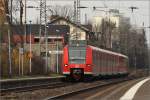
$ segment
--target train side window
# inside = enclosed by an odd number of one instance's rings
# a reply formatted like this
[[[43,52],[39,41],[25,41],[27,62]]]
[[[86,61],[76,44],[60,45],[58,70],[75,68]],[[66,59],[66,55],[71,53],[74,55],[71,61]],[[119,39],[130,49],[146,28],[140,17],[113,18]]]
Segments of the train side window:
[[[109,60],[109,58],[108,60],[109,56],[110,55],[106,54],[106,65],[108,69]]]
[[[116,62],[115,55],[113,58],[113,67],[115,67]]]
[[[99,66],[99,52],[97,50],[97,66]]]
[[[113,55],[111,58],[111,66],[113,69]]]
[[[96,63],[96,51],[94,51],[93,54],[94,59],[93,60],[94,66]]]
[[[112,69],[112,55],[110,55],[110,66]]]
[[[107,69],[109,66],[109,54],[107,54],[107,60],[106,58],[107,64]]]
[[[117,66],[116,65],[116,61],[117,62],[115,55],[113,58],[113,67]]]
[[[101,66],[102,60],[101,53],[100,51],[100,68]]]
[[[112,69],[112,55],[110,55],[110,66]]]
[[[115,68],[117,61],[117,59],[114,55],[114,65],[113,65]]]
[[[105,59],[105,66],[107,69],[107,56],[106,53],[104,59],[105,57],[104,61]]]
[[[104,60],[103,62],[104,57],[102,52],[101,57],[101,66],[103,67],[104,66],[103,64]]]
[[[97,52],[96,50],[95,52],[95,64],[97,67],[97,59],[96,61],[97,58],[97,54],[96,56]]]
[[[109,66],[111,69],[111,56],[110,54],[108,58],[109,60]]]
[[[105,67],[105,54],[103,54],[103,67]]]
[[[105,54],[103,54],[103,67],[105,67]]]
[[[99,51],[98,58],[98,67],[100,67],[100,53]]]

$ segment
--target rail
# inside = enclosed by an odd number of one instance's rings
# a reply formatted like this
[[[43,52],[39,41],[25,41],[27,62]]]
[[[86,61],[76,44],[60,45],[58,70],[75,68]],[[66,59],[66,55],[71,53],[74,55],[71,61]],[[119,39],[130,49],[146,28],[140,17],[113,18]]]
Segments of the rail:
[[[60,77],[54,78],[50,77],[46,78],[46,77],[44,78],[31,78],[27,79],[13,80],[0,81],[1,85],[1,86],[0,90],[3,95],[3,93],[12,92],[20,92],[33,90],[37,89],[48,88],[53,88],[57,87],[61,86],[60,87],[65,85],[67,84],[62,81],[65,77]]]

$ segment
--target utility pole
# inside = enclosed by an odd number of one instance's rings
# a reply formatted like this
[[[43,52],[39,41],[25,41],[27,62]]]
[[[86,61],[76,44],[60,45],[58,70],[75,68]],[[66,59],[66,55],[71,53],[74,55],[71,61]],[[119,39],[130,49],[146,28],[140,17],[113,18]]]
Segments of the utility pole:
[[[32,36],[31,27],[31,23],[32,21],[30,19],[29,23],[30,21],[30,64],[29,68],[30,66],[29,71],[29,72],[31,76],[32,68],[32,58],[31,60],[32,56],[32,52],[31,48],[32,50],[31,45],[31,34]]]
[[[58,36],[59,30],[55,30],[58,32],[57,35],[57,40],[56,47],[57,45],[56,49],[57,48],[56,52],[57,51],[56,55],[57,53],[56,57],[57,55],[56,60],[56,65],[57,63],[56,68],[57,66],[56,70],[57,68],[56,72],[59,73],[58,62],[59,58],[58,60],[58,48],[59,50],[58,45],[59,47],[58,42]]]
[[[135,70],[135,74],[137,74],[137,52],[136,54],[137,50],[136,51],[137,47],[136,45],[137,41],[137,37],[135,35],[134,40],[135,38],[134,42],[135,40],[134,49],[134,64]],[[131,9],[132,15],[132,17],[134,13],[133,13],[135,9],[140,9],[137,7],[132,6],[128,8]],[[136,20],[135,23],[136,25]]]
[[[8,42],[9,46],[9,75],[11,78],[12,74],[12,68],[11,63],[12,65],[11,58],[11,48],[10,44],[11,46],[10,41],[10,29],[8,27],[8,40],[9,44]]]
[[[26,24],[26,12],[27,14],[26,9],[27,3],[26,5],[26,0],[25,1],[25,21],[24,26],[25,38],[25,42],[24,40],[26,46],[26,36],[27,38],[26,26],[27,22]]]
[[[150,13],[149,13],[149,38],[150,38]],[[149,54],[149,76],[150,76],[150,54]],[[149,12],[150,12],[150,1],[149,1]],[[149,44],[150,44],[150,41],[149,41]],[[149,48],[150,48],[150,45]],[[150,52],[149,52],[150,53]]]
[[[47,57],[48,56],[47,51],[47,20],[46,7],[46,0],[40,0],[40,26],[39,35],[40,39],[39,42],[39,46],[40,50],[39,48],[40,52],[40,57],[41,55],[41,35],[43,31],[42,30],[42,26],[43,24],[45,28],[44,29],[45,37],[44,35],[46,49],[46,55],[45,68],[47,74],[47,68],[48,64]]]
[[[77,24],[80,25],[80,0],[77,0],[76,6],[77,4],[76,8],[77,7],[76,11],[77,9],[76,13],[78,14],[76,14],[77,18],[76,21],[77,19]]]
[[[76,17],[77,19],[76,14],[76,8],[77,10],[76,5],[76,0],[74,0],[74,19],[73,20],[75,24],[76,22]]]
[[[85,12],[85,25],[89,24],[88,23],[87,18],[87,14]]]
[[[12,12],[13,4],[13,0],[9,1],[11,2],[11,5],[10,10],[11,8],[10,13],[11,11],[10,17],[10,21],[12,25],[12,17],[13,19]]]
[[[79,25],[80,23],[80,0],[74,0],[74,22]]]
[[[23,15],[23,4],[22,0],[20,0],[20,25],[23,25],[22,19]]]

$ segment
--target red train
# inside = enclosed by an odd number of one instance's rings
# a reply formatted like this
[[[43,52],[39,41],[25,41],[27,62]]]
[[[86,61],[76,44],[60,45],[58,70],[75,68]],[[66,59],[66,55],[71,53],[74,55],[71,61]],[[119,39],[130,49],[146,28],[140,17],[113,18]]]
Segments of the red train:
[[[112,75],[123,75],[128,74],[128,57],[119,53],[117,53],[110,51],[102,49],[92,46],[88,45],[84,46],[70,46],[68,45],[64,47],[63,62],[62,71],[63,69],[63,74],[72,78],[78,80],[85,77],[86,76],[96,76],[103,75],[101,76]]]

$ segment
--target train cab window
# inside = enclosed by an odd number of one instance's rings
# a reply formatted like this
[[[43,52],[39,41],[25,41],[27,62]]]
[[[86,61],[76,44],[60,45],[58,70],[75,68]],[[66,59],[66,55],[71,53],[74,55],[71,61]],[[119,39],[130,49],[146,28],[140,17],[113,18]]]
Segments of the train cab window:
[[[69,63],[82,64],[86,63],[85,62],[86,54],[86,47],[69,47]]]

